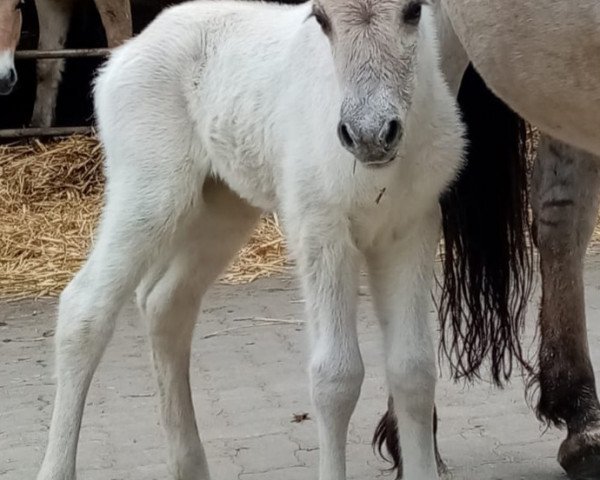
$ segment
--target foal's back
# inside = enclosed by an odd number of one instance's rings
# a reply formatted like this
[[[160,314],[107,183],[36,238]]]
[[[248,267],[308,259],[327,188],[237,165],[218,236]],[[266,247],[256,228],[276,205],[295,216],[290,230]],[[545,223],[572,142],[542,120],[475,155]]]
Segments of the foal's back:
[[[172,122],[189,125],[194,122],[200,135],[208,135],[204,140],[217,140],[209,135],[223,126],[220,122],[252,113],[255,119],[266,117],[261,107],[272,106],[281,87],[278,73],[285,70],[289,41],[310,10],[306,6],[294,7],[250,2],[210,1],[202,0],[174,6],[161,13],[141,34],[115,50],[96,81],[95,100],[100,128],[119,132],[134,115],[150,120],[149,115],[164,115],[159,123],[165,126],[166,119]],[[264,92],[274,92],[270,97]]]
[[[123,162],[135,152],[139,159],[139,148],[148,149],[149,156],[167,144],[179,146],[182,156],[194,158],[202,176],[210,172],[229,179],[239,178],[257,183],[247,186],[248,195],[244,195],[244,186],[237,189],[241,195],[249,197],[263,190],[262,198],[246,198],[264,209],[274,207],[274,180],[270,178],[273,168],[262,168],[266,164],[271,166],[281,155],[273,140],[281,138],[277,118],[282,94],[296,90],[288,82],[294,75],[293,42],[310,11],[310,5],[292,6],[245,2],[195,1],[173,7],[165,11],[137,37],[117,49],[101,72],[96,82],[95,101],[100,133],[107,150],[108,174],[116,162]],[[307,72],[298,72],[298,77]]]

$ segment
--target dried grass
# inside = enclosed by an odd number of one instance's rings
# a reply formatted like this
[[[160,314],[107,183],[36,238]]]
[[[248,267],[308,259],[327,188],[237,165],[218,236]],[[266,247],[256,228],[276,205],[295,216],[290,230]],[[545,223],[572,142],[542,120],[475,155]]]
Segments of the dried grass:
[[[101,150],[95,138],[85,136],[74,136],[42,144],[39,140],[0,146],[0,298],[56,296],[82,264],[90,247],[101,208],[104,179],[102,173]],[[244,283],[285,270],[285,247],[276,217],[264,217],[250,241],[242,250],[221,281],[228,283]]]
[[[58,294],[82,264],[90,247],[101,208],[104,179],[102,173],[101,150],[96,139],[88,136],[73,136],[45,143],[36,140],[0,146],[0,298],[14,298],[53,296]],[[247,245],[241,251],[220,281],[230,284],[246,283],[284,271],[287,265],[284,240],[276,216],[266,216],[262,220]],[[600,248],[600,223],[595,230],[590,247],[595,252]],[[538,134],[534,131],[528,142],[528,154],[533,158]]]

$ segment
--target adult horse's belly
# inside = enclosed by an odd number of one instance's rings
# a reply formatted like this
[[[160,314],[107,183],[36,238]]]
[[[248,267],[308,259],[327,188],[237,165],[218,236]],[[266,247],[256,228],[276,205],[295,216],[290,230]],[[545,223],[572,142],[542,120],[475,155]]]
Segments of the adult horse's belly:
[[[519,114],[549,134],[561,140],[600,155],[600,0],[442,0],[456,32],[471,60],[490,88]]]

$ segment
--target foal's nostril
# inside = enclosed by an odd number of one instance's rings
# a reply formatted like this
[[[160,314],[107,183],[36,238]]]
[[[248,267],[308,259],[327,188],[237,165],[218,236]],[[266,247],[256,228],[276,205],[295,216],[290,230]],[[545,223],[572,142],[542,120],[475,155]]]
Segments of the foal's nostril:
[[[10,69],[8,78],[8,82],[11,86],[15,84],[17,80],[17,75],[15,70],[14,69]]]
[[[340,123],[338,127],[338,134],[343,145],[347,148],[351,148],[355,146],[355,143],[350,133],[348,126],[344,123]]]
[[[380,134],[380,138],[382,138],[385,148],[391,148],[396,145],[400,138],[402,132],[400,123],[398,119],[393,119],[385,126],[383,128]]]

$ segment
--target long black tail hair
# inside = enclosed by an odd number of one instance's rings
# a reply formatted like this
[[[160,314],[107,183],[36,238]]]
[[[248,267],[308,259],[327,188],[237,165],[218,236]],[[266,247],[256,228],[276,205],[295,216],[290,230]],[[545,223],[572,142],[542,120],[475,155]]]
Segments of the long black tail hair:
[[[467,128],[469,140],[466,165],[458,179],[440,199],[443,217],[443,277],[440,282],[442,291],[439,306],[441,330],[440,354],[449,360],[453,378],[473,381],[481,376],[481,368],[489,358],[491,379],[500,386],[509,379],[516,363],[530,370],[520,342],[525,320],[526,306],[531,293],[533,274],[533,249],[529,234],[528,195],[528,165],[526,151],[527,125],[521,118],[491,92],[473,67],[469,66],[463,78],[458,99]],[[373,442],[383,456],[384,446],[397,468],[401,463],[398,436],[393,411],[388,411],[378,426]]]
[[[457,180],[441,198],[444,238],[442,291],[439,308],[441,331],[440,352],[448,358],[455,378],[463,378],[470,381],[480,376],[480,369],[486,359],[490,360],[490,371],[493,381],[499,386],[510,378],[515,362],[529,369],[520,341],[525,321],[526,306],[532,290],[533,268],[533,247],[530,238],[529,204],[528,197],[527,125],[521,118],[491,92],[471,65],[463,78],[459,95],[459,102],[467,128],[469,141],[466,166]]]

